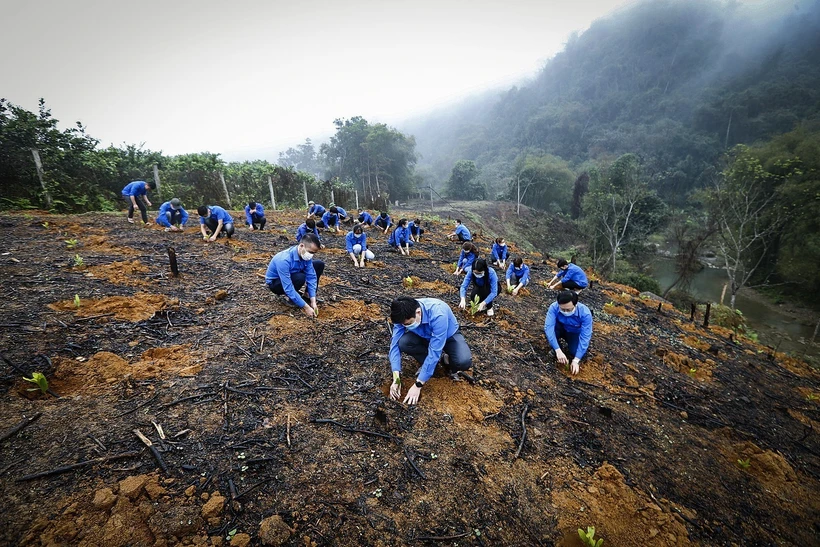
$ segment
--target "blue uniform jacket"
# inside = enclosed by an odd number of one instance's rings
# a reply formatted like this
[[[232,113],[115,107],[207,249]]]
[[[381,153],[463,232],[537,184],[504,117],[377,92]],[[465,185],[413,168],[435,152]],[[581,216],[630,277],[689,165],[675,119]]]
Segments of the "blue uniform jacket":
[[[133,196],[135,197],[144,196],[147,194],[147,183],[144,181],[133,181],[124,187],[122,191],[122,195],[126,197]]]
[[[458,259],[457,268],[464,270],[471,268],[473,263],[477,258],[476,253],[472,252],[466,253],[462,250]]]
[[[448,305],[439,299],[431,298],[417,298],[421,308],[421,323],[417,328],[410,331],[425,339],[430,340],[428,353],[420,369],[418,377],[419,381],[424,382],[428,381],[432,376],[440,358],[446,340],[458,331],[459,326],[454,314]],[[389,355],[392,371],[397,372],[401,371],[401,355],[398,345],[399,340],[408,329],[402,324],[394,324],[392,337],[390,345]]]
[[[230,215],[226,210],[218,206],[210,205],[212,206],[208,206],[211,211],[210,217],[209,218],[217,221],[222,220],[223,226],[234,222],[233,218]],[[204,217],[200,216],[200,224],[204,225],[206,221]]]
[[[386,222],[387,227],[389,227],[393,225],[391,217],[388,215],[385,217],[381,217],[381,215],[379,215],[375,217],[375,221],[381,221]]]
[[[491,256],[494,261],[505,261],[509,255],[508,247],[506,245],[502,246],[497,243],[494,243],[492,249]]]
[[[353,245],[361,245],[361,251],[363,252],[367,249],[366,242],[367,237],[365,233],[363,233],[357,236],[353,231],[347,233],[345,240],[346,244],[346,249],[348,253],[353,253]]]
[[[359,222],[360,222],[364,224],[371,225],[373,222],[373,217],[369,212],[365,211],[363,211],[358,217]]]
[[[525,284],[528,282],[530,269],[526,264],[522,264],[522,268],[515,268],[513,263],[510,263],[507,269],[506,274],[506,279],[510,280],[513,274],[517,277],[518,283]]]
[[[556,276],[563,281],[567,281],[571,280],[576,282],[580,288],[586,288],[588,285],[588,280],[584,271],[577,265],[570,263],[568,266],[567,270],[560,269]]]
[[[338,226],[338,214],[331,213],[330,211],[326,211],[322,216],[321,222],[326,226]],[[330,219],[334,219],[333,223],[330,222]]]
[[[158,215],[156,219],[157,223],[165,227],[172,227],[167,217],[167,212],[172,212],[170,201],[163,203],[160,207],[158,211]],[[181,218],[180,223],[183,227],[187,223],[189,216],[188,212],[183,208],[181,207],[176,210],[179,210],[181,214]]]
[[[305,223],[304,223],[298,227],[296,234],[296,242],[300,242],[304,235],[308,233],[309,229]],[[314,227],[313,232],[317,237],[320,237],[318,229]]]
[[[560,313],[560,309],[557,302],[553,302],[548,309],[546,316],[544,329],[547,340],[553,350],[559,349],[559,345],[557,339],[555,331],[556,323],[561,324],[568,333],[579,334],[579,342],[575,357],[580,360],[585,354],[589,346],[592,334],[593,321],[591,312],[587,306],[581,303],[577,304],[572,315],[566,316]]]
[[[336,208],[340,217],[346,218],[348,216],[346,210],[339,206],[336,206]]]
[[[477,278],[474,274],[473,270],[468,271],[461,285],[460,291],[460,295],[462,298],[466,298],[466,292],[472,280],[478,287],[483,287],[486,283],[490,283],[490,293],[484,301],[488,304],[492,302],[498,293],[498,278],[497,274],[493,268],[489,267],[488,268],[487,272],[483,278]]]
[[[414,221],[409,221],[407,226],[413,236],[415,236],[419,235],[419,233],[420,225],[416,225]]]
[[[251,226],[252,223],[252,213],[254,213],[259,217],[264,217],[264,210],[263,206],[259,203],[257,203],[254,211],[251,211],[247,204],[244,209],[246,217],[246,223]]]
[[[464,240],[469,241],[471,240],[471,236],[470,232],[468,228],[462,224],[460,224],[455,228],[455,232],[458,236],[460,234]]]
[[[309,208],[308,213],[310,215],[320,216],[324,214],[326,210],[322,205],[318,204],[315,204]]]
[[[307,304],[295,289],[291,280],[291,275],[300,272],[305,272],[307,293],[311,298],[316,296],[317,284],[317,277],[312,260],[303,260],[298,253],[298,246],[293,246],[276,254],[270,262],[265,275],[265,280],[268,285],[275,279],[279,279],[286,295],[301,308]]]
[[[409,241],[409,237],[410,233],[408,227],[399,227],[397,226],[390,235],[388,242],[389,245],[395,247],[408,245],[413,246],[414,242]]]

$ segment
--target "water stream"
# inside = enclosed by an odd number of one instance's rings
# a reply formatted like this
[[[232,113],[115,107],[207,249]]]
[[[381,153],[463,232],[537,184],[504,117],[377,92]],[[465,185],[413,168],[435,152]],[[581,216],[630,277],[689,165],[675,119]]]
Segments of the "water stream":
[[[758,334],[760,342],[801,357],[804,352],[808,355],[820,356],[820,348],[817,343],[811,348],[808,343],[813,335],[815,324],[799,320],[792,314],[780,309],[776,305],[768,303],[759,298],[751,298],[742,292],[737,295],[736,306],[743,314],[749,327]],[[705,268],[695,275],[689,292],[700,301],[719,302],[724,285],[727,280],[725,271],[713,268]],[[662,289],[666,289],[676,278],[673,260],[657,257],[651,265],[652,274],[659,282]],[[725,303],[729,303],[729,294],[727,293]]]

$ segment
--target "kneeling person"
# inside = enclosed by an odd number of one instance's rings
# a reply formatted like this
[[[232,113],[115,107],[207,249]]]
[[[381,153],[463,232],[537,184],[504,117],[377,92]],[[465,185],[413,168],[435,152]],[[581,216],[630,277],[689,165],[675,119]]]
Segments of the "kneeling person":
[[[353,261],[355,267],[365,267],[365,260],[373,260],[375,257],[374,253],[368,249],[366,243],[367,235],[363,233],[363,229],[361,225],[356,225],[351,232],[346,235],[346,249]]]
[[[263,230],[267,220],[264,214],[264,209],[261,203],[249,202],[247,206],[244,209],[246,217],[246,223],[248,227],[254,230]]]
[[[182,207],[181,202],[178,198],[174,198],[169,201],[162,204],[159,209],[156,223],[165,227],[165,231],[179,232],[183,230],[188,220],[189,216],[186,210]]]
[[[393,378],[390,393],[391,399],[398,400],[401,396],[401,353],[408,353],[421,364],[415,384],[409,389],[403,402],[411,405],[417,403],[423,386],[432,376],[443,354],[445,367],[454,374],[460,371],[469,369],[472,365],[472,355],[464,337],[459,331],[459,325],[450,307],[440,299],[400,297],[391,303],[391,320],[393,324],[393,333],[390,345],[389,355]]]
[[[544,329],[547,340],[550,346],[555,352],[559,364],[566,365],[571,359],[571,371],[573,375],[578,374],[580,362],[586,354],[591,339],[593,326],[592,314],[587,306],[578,302],[578,296],[574,291],[564,290],[558,294],[557,301],[552,303],[547,311]],[[563,339],[567,342],[569,357],[564,353],[560,347],[558,339]]]
[[[229,239],[234,233],[234,220],[226,210],[218,206],[202,206],[198,207],[197,211],[200,217],[200,228],[204,239],[212,242],[222,235],[226,235]]]
[[[313,259],[314,254],[320,249],[320,243],[318,238],[315,234],[307,233],[301,239],[300,243],[280,252],[274,256],[269,264],[265,277],[265,281],[269,289],[275,294],[287,296],[293,305],[302,309],[304,314],[309,317],[315,317],[318,313],[318,306],[316,298],[318,282],[323,272],[325,265],[323,261]],[[298,291],[306,285],[306,297],[311,300],[308,304]]]
[[[459,305],[461,309],[466,309],[466,292],[472,281],[473,287],[470,296],[471,303],[478,296],[479,300],[478,311],[486,311],[488,316],[493,316],[494,312],[492,308],[494,300],[498,293],[498,278],[494,268],[488,268],[486,261],[480,258],[476,260],[471,270],[468,270],[461,285],[460,292],[461,299]]]
[[[529,284],[529,276],[530,270],[528,266],[523,262],[523,258],[517,257],[512,261],[507,269],[506,273],[507,291],[516,296],[522,288]]]

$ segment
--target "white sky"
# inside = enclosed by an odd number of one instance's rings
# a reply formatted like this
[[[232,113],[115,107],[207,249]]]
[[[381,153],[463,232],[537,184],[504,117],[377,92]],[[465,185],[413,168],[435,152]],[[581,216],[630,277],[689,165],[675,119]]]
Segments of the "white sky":
[[[369,121],[394,123],[490,86],[510,85],[535,72],[562,47],[571,31],[586,29],[594,20],[631,0],[415,0],[411,1],[243,0],[129,0],[0,0],[0,96],[33,111],[41,96],[65,128],[79,119],[102,146],[145,143],[146,148],[170,154],[207,151],[221,153],[226,159],[276,158],[274,152],[302,142],[305,138],[332,134],[334,119],[361,115]]]

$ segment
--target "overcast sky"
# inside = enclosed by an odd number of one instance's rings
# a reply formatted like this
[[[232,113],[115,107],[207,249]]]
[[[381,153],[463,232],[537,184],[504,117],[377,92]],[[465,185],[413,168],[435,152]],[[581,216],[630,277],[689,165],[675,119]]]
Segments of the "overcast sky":
[[[271,151],[300,143],[306,137],[331,135],[333,119],[357,116],[391,124],[489,87],[508,85],[535,72],[562,47],[571,31],[586,29],[593,20],[631,2],[627,0],[428,0],[398,1],[158,0],[129,1],[111,0],[0,0],[0,96],[33,111],[42,96],[64,127],[81,120],[102,146],[145,143],[147,148],[170,154],[205,151],[218,152],[228,159],[274,158]]]

